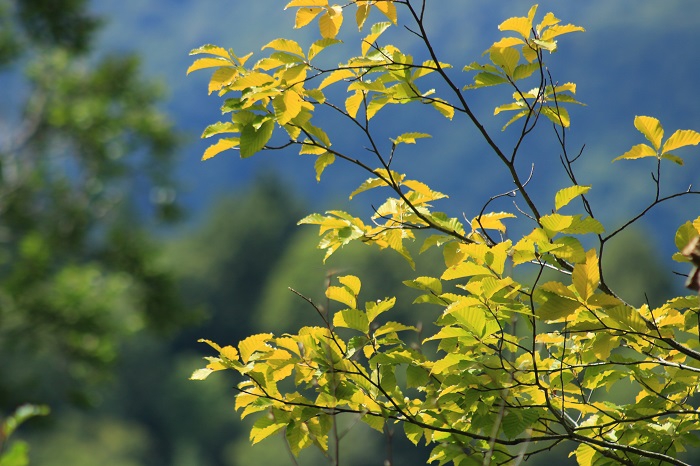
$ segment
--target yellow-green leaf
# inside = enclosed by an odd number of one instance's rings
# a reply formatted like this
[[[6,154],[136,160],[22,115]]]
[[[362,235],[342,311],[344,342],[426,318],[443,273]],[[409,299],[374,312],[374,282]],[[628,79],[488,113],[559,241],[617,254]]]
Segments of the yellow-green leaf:
[[[455,110],[453,106],[449,105],[445,100],[435,98],[431,100],[431,105],[437,110],[444,116],[450,120],[454,117]]]
[[[213,92],[218,91],[223,87],[230,84],[233,80],[237,77],[238,73],[237,69],[233,67],[220,67],[213,73],[209,83],[208,90],[209,95]]]
[[[599,268],[599,263],[598,258],[594,249],[590,249],[586,254],[586,260],[582,263],[575,264],[572,276],[572,281],[576,290],[581,298],[586,301],[593,295],[600,281]]]
[[[371,301],[366,303],[366,313],[368,317],[370,322],[374,321],[376,317],[385,312],[391,309],[395,305],[396,299],[395,297],[387,299],[379,300],[376,302]]]
[[[555,210],[558,210],[565,206],[577,197],[588,192],[592,188],[589,186],[575,185],[561,190],[556,193],[555,198]]]
[[[370,34],[365,37],[362,41],[361,46],[362,56],[365,57],[369,49],[375,42],[378,37],[387,29],[392,25],[388,22],[380,22],[373,25],[370,30]]]
[[[693,130],[677,130],[674,134],[670,136],[663,146],[662,153],[665,154],[673,150],[690,145],[698,145],[700,142],[700,133]]]
[[[475,218],[471,220],[471,226],[473,231],[480,229],[490,229],[502,232],[506,232],[506,227],[501,220],[508,218],[513,218],[517,217],[513,214],[505,212],[500,212],[498,213],[487,213]]]
[[[214,45],[210,44],[206,44],[190,51],[189,55],[204,54],[204,53],[209,54],[215,55],[230,60],[231,56],[227,50],[221,47]]]
[[[536,316],[546,322],[564,319],[574,313],[581,305],[576,301],[572,300],[551,292],[545,291],[541,289],[537,289],[534,294],[536,301],[540,304],[535,311]]]
[[[344,276],[339,276],[338,279],[339,282],[349,288],[355,296],[359,295],[361,288],[361,282],[359,278],[355,276],[351,275]]]
[[[305,57],[304,53],[302,49],[298,43],[289,39],[279,38],[270,42],[261,48],[264,49],[268,48],[272,48],[272,49],[293,54],[303,58]]]
[[[470,261],[464,261],[454,266],[447,268],[440,278],[444,280],[448,280],[481,275],[494,275],[487,268]]]
[[[421,138],[429,138],[433,137],[430,134],[417,132],[410,132],[399,135],[396,139],[391,139],[393,143],[397,145],[401,143],[412,144],[416,144],[416,139]]]
[[[337,39],[331,39],[325,38],[327,39],[321,39],[314,42],[310,47],[308,55],[308,59],[311,60],[323,50],[327,47],[343,42]]]
[[[336,301],[340,302],[353,309],[357,307],[356,296],[349,288],[345,286],[341,287],[337,286],[331,286],[327,288],[325,293],[327,298]]]
[[[187,74],[197,70],[215,67],[230,66],[232,65],[231,61],[221,57],[209,57],[205,58],[201,58],[194,61],[192,65],[187,69]]]
[[[315,171],[316,173],[316,177],[317,181],[320,181],[323,171],[329,166],[334,163],[335,159],[335,155],[329,152],[325,152],[318,156],[314,164]]]
[[[369,321],[367,315],[362,311],[355,309],[348,309],[337,312],[334,316],[332,324],[336,327],[348,328],[356,330],[365,334],[369,333]]]
[[[190,377],[189,380],[205,380],[214,370],[206,368],[202,368],[202,369],[195,370]]]
[[[652,144],[656,152],[661,146],[661,141],[663,137],[664,131],[658,119],[647,116],[636,116],[634,120],[634,125]]]

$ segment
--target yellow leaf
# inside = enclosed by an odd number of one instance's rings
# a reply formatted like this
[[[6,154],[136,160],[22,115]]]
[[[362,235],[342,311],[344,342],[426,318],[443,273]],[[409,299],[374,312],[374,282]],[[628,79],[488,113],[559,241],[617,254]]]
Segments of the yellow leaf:
[[[250,336],[239,342],[238,347],[242,361],[247,364],[250,358],[253,353],[261,351],[267,352],[272,349],[266,342],[274,336],[270,333],[265,333],[263,334],[258,334]]]
[[[233,361],[237,361],[239,358],[238,352],[235,347],[229,345],[222,348],[220,354],[226,358]]]
[[[485,275],[493,275],[493,273],[486,268],[468,260],[451,267],[447,268],[440,278],[444,280],[451,280],[466,277]]]
[[[334,316],[333,321],[333,326],[353,329],[361,332],[365,334],[369,332],[369,321],[367,315],[363,312],[356,309],[348,309],[337,312]]]
[[[502,219],[509,218],[515,218],[514,214],[503,212],[498,213],[488,213],[472,219],[471,224],[472,230],[475,231],[482,228],[496,230],[502,232],[506,232],[506,227],[501,221]]]
[[[327,298],[336,301],[340,302],[344,304],[353,309],[357,307],[356,296],[348,287],[329,286],[326,290],[325,294]]]
[[[506,20],[499,25],[499,30],[504,31],[508,30],[518,32],[526,41],[529,37],[532,28],[532,24],[537,7],[535,4],[530,10],[527,17],[513,17]]]
[[[549,12],[544,16],[541,22],[537,25],[536,30],[538,32],[538,36],[546,28],[554,25],[559,23],[561,21],[555,17],[553,13]]]
[[[577,197],[588,192],[592,187],[588,186],[575,185],[561,190],[556,193],[555,198],[555,210],[559,211],[558,210],[565,206]]]
[[[570,24],[565,25],[555,25],[547,29],[543,32],[541,36],[541,40],[546,41],[550,41],[559,36],[565,34],[573,32],[585,32],[585,29],[583,27],[577,26]]]
[[[700,142],[700,133],[693,130],[677,130],[674,134],[670,136],[663,146],[662,153],[666,153],[679,148],[690,145],[698,145]]]
[[[326,7],[326,13],[321,16],[319,23],[320,32],[322,37],[332,39],[336,37],[339,31],[343,21],[342,7],[335,5],[331,7]]]
[[[226,138],[218,141],[214,144],[209,146],[205,151],[202,156],[202,160],[207,160],[226,150],[231,149],[239,145],[239,138]]]
[[[339,69],[332,72],[325,77],[317,89],[322,89],[330,85],[347,78],[355,77],[355,73],[351,70],[347,69]]]
[[[355,276],[351,275],[343,276],[338,277],[338,281],[342,284],[346,286],[353,292],[355,296],[359,295],[361,288],[361,282],[359,278]]]
[[[507,75],[512,77],[515,69],[520,59],[520,53],[513,48],[509,48],[491,47],[490,57],[492,62],[503,69]]]
[[[370,4],[365,2],[358,1],[356,2],[357,8],[356,15],[356,19],[358,30],[361,30],[366,20],[369,15],[370,9],[371,8]]]
[[[329,152],[325,152],[318,156],[314,164],[315,171],[316,173],[316,177],[317,181],[320,181],[321,176],[324,170],[329,166],[335,161],[335,155]]]
[[[238,72],[235,68],[231,67],[223,67],[216,69],[210,80],[208,88],[208,93],[211,94],[212,92],[220,90],[221,88],[230,84],[237,76]]]
[[[227,66],[231,66],[233,64],[228,60],[223,58],[217,57],[209,57],[205,58],[196,59],[191,66],[187,70],[187,75],[194,71],[207,68]]]
[[[453,106],[449,105],[448,103],[441,99],[433,99],[430,104],[444,116],[450,120],[454,117],[455,110]]]
[[[387,22],[380,22],[375,24],[371,27],[370,34],[365,37],[362,41],[361,46],[362,56],[364,57],[368,51],[371,46],[375,43],[377,39],[386,29],[390,27],[391,23]]]
[[[661,141],[663,137],[664,131],[658,119],[646,116],[636,116],[634,120],[634,125],[652,144],[655,150],[658,151],[661,145]]]
[[[352,95],[347,98],[345,102],[346,111],[350,117],[355,118],[357,115],[360,106],[364,99],[364,93],[358,90]]]
[[[599,268],[599,263],[598,258],[594,249],[590,249],[586,254],[586,261],[575,265],[572,275],[572,281],[576,290],[584,301],[586,301],[592,296],[600,281]]]
[[[328,5],[328,0],[292,0],[286,5],[284,9],[287,9],[291,7],[322,7]]]
[[[297,11],[295,21],[295,28],[300,28],[305,26],[309,24],[317,15],[323,11],[323,8],[315,8],[299,8]]]
[[[289,39],[279,38],[270,42],[262,47],[263,50],[267,48],[271,48],[279,51],[286,52],[305,58],[304,52],[297,42]]]
[[[256,72],[250,72],[243,76],[241,76],[233,81],[230,86],[232,90],[243,90],[247,88],[255,87],[259,87],[273,82],[274,80],[272,77],[264,73]]]
[[[205,53],[219,56],[230,60],[231,57],[228,51],[221,47],[212,44],[208,44],[200,47],[196,49],[191,50],[189,54],[192,55],[201,54]]]
[[[214,371],[211,369],[205,368],[195,370],[189,379],[192,380],[204,380]]]
[[[308,59],[311,60],[319,53],[327,47],[333,45],[343,42],[337,39],[321,39],[314,42],[310,47],[308,54]]]
[[[647,157],[656,157],[657,153],[652,147],[645,144],[639,144],[634,146],[628,151],[622,155],[615,158],[613,162],[624,159],[637,159]]]
[[[380,0],[374,4],[376,8],[384,14],[393,24],[397,24],[397,12],[396,7],[393,0]]]

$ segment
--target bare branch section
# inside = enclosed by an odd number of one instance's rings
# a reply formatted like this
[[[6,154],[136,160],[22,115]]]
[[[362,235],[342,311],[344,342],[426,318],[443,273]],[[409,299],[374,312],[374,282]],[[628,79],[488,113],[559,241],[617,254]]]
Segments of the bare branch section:
[[[585,155],[584,148],[570,151],[567,136],[571,123],[568,109],[577,104],[575,83],[558,83],[545,62],[570,33],[584,31],[532,6],[525,16],[510,17],[498,25],[504,36],[487,49],[482,62],[462,64],[462,75],[444,61],[425,24],[432,7],[422,0],[353,0],[339,7],[324,0],[292,0],[286,7],[294,11],[296,27],[318,24],[321,37],[306,49],[291,39],[278,39],[262,47],[268,54],[254,62],[215,45],[200,47],[190,71],[213,67],[209,90],[225,98],[223,111],[229,120],[210,125],[202,136],[220,138],[204,152],[204,160],[230,149],[247,158],[259,152],[295,150],[314,159],[316,180],[336,161],[369,176],[349,197],[384,188],[389,195],[367,220],[340,210],[306,216],[299,223],[317,225],[326,258],[354,240],[400,253],[415,268],[410,243],[424,230],[422,249],[441,248],[445,264],[439,277],[418,275],[403,282],[420,293],[414,302],[436,305],[434,332],[391,320],[395,297],[360,303],[361,278],[351,275],[328,278],[325,307],[297,292],[318,314],[320,325],[277,337],[271,334],[253,335],[231,347],[204,340],[219,354],[191,377],[200,380],[217,371],[229,369],[241,374],[236,404],[242,415],[259,414],[250,436],[254,443],[282,431],[292,455],[309,446],[321,448],[331,464],[339,464],[342,437],[335,419],[344,415],[369,425],[387,438],[387,462],[392,463],[391,440],[398,425],[411,442],[432,444],[431,462],[477,465],[514,465],[556,447],[567,446],[580,466],[656,464],[687,465],[679,454],[699,439],[700,413],[697,409],[700,303],[698,296],[679,296],[656,308],[633,306],[619,298],[605,279],[604,255],[608,242],[662,204],[691,198],[700,193],[691,188],[669,192],[661,183],[661,172],[666,163],[683,164],[677,149],[700,144],[700,132],[680,129],[664,140],[662,124],[653,117],[637,116],[633,125],[648,140],[614,160],[655,158],[654,199],[608,234],[596,215],[589,186],[581,183],[575,165]],[[406,174],[394,170],[404,144],[415,144],[431,135],[410,131],[387,139],[381,117],[386,106],[423,105],[425,117],[455,119],[468,132],[482,138],[513,184],[497,188],[473,219],[432,209],[445,195],[419,180],[420,166]],[[553,204],[538,205],[533,195],[535,163],[523,149],[541,125],[552,125],[551,137],[563,169]],[[469,102],[473,93],[494,85],[507,91],[493,113],[511,116],[502,129],[513,133],[510,146],[491,134]],[[339,42],[344,21],[352,10],[359,30],[369,31],[359,44],[360,53],[329,69],[317,64],[316,56]],[[685,223],[676,234],[677,260],[694,262],[687,286],[697,291],[699,218]],[[382,41],[382,33],[397,25],[422,46],[412,55]],[[511,239],[506,230],[507,222],[521,222],[522,236]],[[513,199],[514,212],[490,211],[505,198]],[[339,131],[352,135],[352,144],[332,144]],[[607,394],[622,385],[627,396],[609,400]],[[341,123],[329,124],[328,114]]]

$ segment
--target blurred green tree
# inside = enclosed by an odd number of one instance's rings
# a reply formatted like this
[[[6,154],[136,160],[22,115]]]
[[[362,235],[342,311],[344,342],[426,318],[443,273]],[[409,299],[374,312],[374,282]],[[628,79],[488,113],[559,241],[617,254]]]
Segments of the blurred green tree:
[[[0,9],[0,81],[7,92],[0,114],[0,325],[0,413],[8,411],[21,402],[61,403],[66,400],[88,405],[97,400],[96,387],[109,376],[121,339],[145,327],[169,329],[186,319],[168,272],[153,261],[157,253],[157,241],[137,225],[178,218],[170,167],[178,142],[170,122],[158,108],[163,89],[141,77],[136,56],[98,56],[90,50],[101,20],[89,14],[87,0],[1,0]]]

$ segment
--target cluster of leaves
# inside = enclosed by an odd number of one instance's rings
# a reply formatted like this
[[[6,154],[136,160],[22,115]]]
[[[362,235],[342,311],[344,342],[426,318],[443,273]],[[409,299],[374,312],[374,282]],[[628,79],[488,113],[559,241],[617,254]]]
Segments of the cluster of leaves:
[[[88,54],[99,20],[87,12],[86,0],[0,1],[0,23],[4,24],[0,41],[0,62],[10,90],[2,111],[0,150],[0,216],[3,230],[0,239],[0,360],[4,372],[0,384],[0,411],[7,413],[21,402],[59,403],[67,400],[90,403],[96,383],[109,376],[121,339],[148,325],[168,326],[181,320],[172,277],[152,262],[156,246],[147,234],[134,227],[143,200],[134,198],[133,182],[138,175],[140,186],[153,187],[155,192],[172,192],[171,165],[177,141],[170,123],[158,107],[160,87],[140,77],[138,58],[124,55],[95,56]],[[143,219],[176,219],[177,210],[170,194],[143,213]]]
[[[26,442],[22,441],[17,441],[11,444],[9,448],[6,448],[10,438],[19,426],[32,417],[48,415],[50,408],[40,405],[27,405],[19,406],[10,416],[5,419],[0,419],[0,451],[0,466],[25,466],[29,463],[28,452],[29,448]]]
[[[326,258],[353,240],[396,251],[414,265],[406,243],[428,230],[420,252],[436,246],[443,251],[444,269],[440,277],[419,276],[403,283],[422,292],[414,302],[438,306],[436,330],[426,337],[423,329],[385,318],[396,303],[393,297],[358,305],[361,279],[350,275],[337,278],[340,284],[326,289],[326,297],[342,307],[334,314],[305,297],[325,325],[283,335],[259,334],[243,339],[235,348],[205,340],[218,354],[191,377],[200,381],[213,372],[229,369],[243,375],[235,405],[243,416],[259,413],[250,437],[255,443],[282,430],[293,454],[313,444],[329,455],[334,455],[335,416],[350,412],[381,433],[389,424],[401,423],[410,442],[435,445],[428,461],[465,465],[514,464],[555,446],[566,443],[580,466],[619,464],[685,464],[677,455],[699,442],[700,412],[695,408],[700,367],[699,296],[677,297],[655,308],[631,305],[616,295],[605,280],[602,257],[607,243],[662,202],[700,193],[691,189],[663,195],[661,173],[663,159],[683,163],[672,151],[700,143],[700,132],[682,129],[664,141],[662,124],[652,117],[636,116],[634,124],[652,145],[638,145],[615,160],[656,156],[655,197],[641,212],[607,233],[586,196],[592,187],[579,184],[573,167],[580,154],[570,157],[565,136],[571,121],[566,105],[575,104],[575,83],[557,84],[544,64],[546,55],[557,50],[559,37],[584,29],[561,21],[549,12],[536,24],[537,5],[525,16],[506,19],[498,28],[510,34],[487,49],[488,64],[471,63],[462,69],[474,74],[472,84],[460,85],[438,57],[424,26],[425,2],[390,0],[355,0],[344,6],[328,4],[327,0],[293,0],[286,7],[297,7],[296,27],[304,27],[317,18],[322,37],[306,50],[290,39],[277,39],[262,47],[272,52],[249,66],[250,54],[239,58],[233,51],[209,44],[191,52],[209,56],[195,60],[189,71],[215,67],[208,90],[226,98],[222,110],[232,118],[209,126],[202,137],[223,136],[204,152],[204,160],[234,148],[245,158],[261,151],[297,147],[300,154],[316,156],[316,178],[338,159],[372,174],[350,197],[371,189],[386,188],[391,194],[368,221],[338,210],[308,216],[299,223],[318,225]],[[423,103],[451,120],[459,113],[472,123],[507,170],[516,189],[489,199],[479,214],[465,222],[431,207],[445,195],[391,168],[397,148],[430,135],[412,131],[392,138],[389,152],[376,142],[374,119],[386,105]],[[549,206],[538,206],[530,195],[527,176],[516,168],[522,144],[540,122],[549,120],[560,146],[566,181]],[[496,106],[494,113],[516,112],[503,129],[519,125],[512,150],[506,152],[485,129],[464,96],[489,85],[511,88],[513,101]],[[337,43],[345,9],[354,5],[360,31],[374,10],[390,21],[375,23],[360,43],[360,54],[332,68],[321,68],[313,59],[323,50]],[[327,130],[313,118],[319,107],[338,113],[367,145],[369,155],[359,156],[334,147]],[[397,8],[406,10],[406,28],[423,42],[427,60],[418,62],[395,46],[378,44],[382,32],[399,23]],[[681,252],[700,229],[700,217],[681,226],[676,235],[677,260],[688,261]],[[527,206],[515,213],[487,211],[492,200],[517,196]],[[504,239],[506,219],[517,219],[528,233],[516,240]],[[431,74],[444,84],[445,94],[423,88],[421,78]],[[345,88],[348,96],[341,105],[325,97],[330,86]],[[278,147],[269,143],[277,126],[288,140]],[[606,393],[623,386],[627,395],[615,400]],[[580,213],[569,214],[574,201],[580,202]],[[557,278],[546,282],[545,271],[552,271]]]

